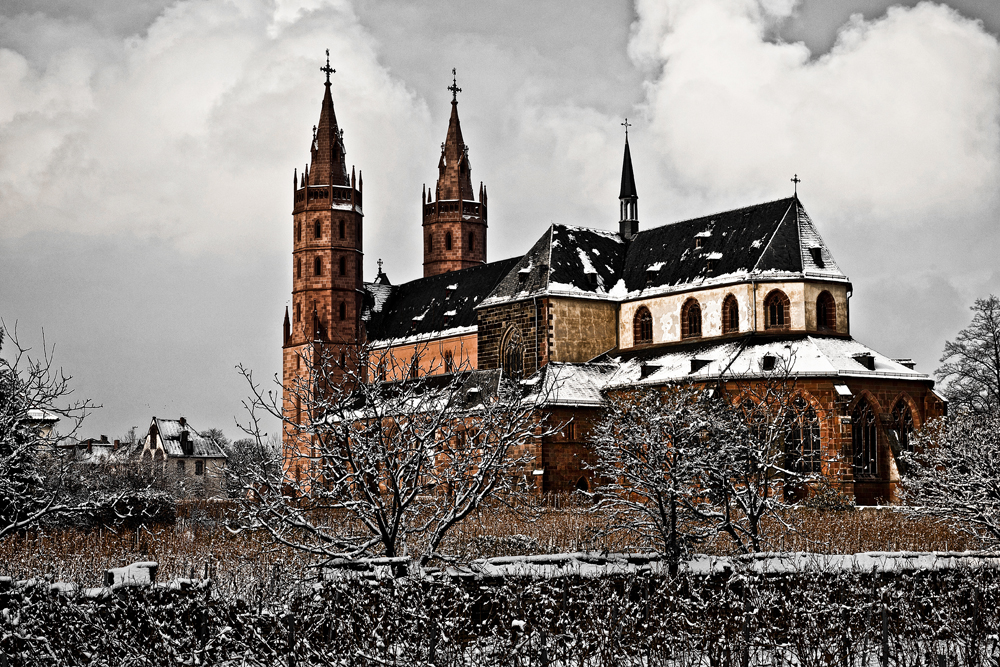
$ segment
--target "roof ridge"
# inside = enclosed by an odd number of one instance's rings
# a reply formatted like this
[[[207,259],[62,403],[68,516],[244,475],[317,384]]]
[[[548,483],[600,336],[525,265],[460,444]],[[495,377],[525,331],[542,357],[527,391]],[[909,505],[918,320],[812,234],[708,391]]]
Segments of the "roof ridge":
[[[733,209],[728,209],[671,222],[660,225],[643,230],[639,234],[662,228],[712,217],[735,213],[746,210],[758,208],[788,200],[794,199],[794,197],[787,197],[745,206]]]

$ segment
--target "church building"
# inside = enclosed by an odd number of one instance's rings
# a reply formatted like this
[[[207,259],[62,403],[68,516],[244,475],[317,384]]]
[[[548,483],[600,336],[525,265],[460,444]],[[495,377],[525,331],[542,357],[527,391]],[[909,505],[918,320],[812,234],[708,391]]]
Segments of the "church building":
[[[528,472],[539,494],[590,488],[588,432],[609,392],[687,382],[708,386],[790,373],[801,414],[794,447],[807,471],[824,473],[834,485],[863,505],[895,500],[899,477],[898,454],[908,448],[910,432],[946,410],[930,376],[917,372],[909,360],[888,358],[852,338],[850,328],[851,285],[797,195],[648,229],[641,228],[636,183],[626,131],[617,226],[601,229],[555,224],[538,227],[539,239],[521,256],[488,262],[488,199],[485,185],[473,186],[470,157],[459,119],[456,81],[452,83],[451,115],[439,161],[437,183],[421,193],[423,263],[423,277],[394,285],[380,267],[374,283],[363,282],[363,190],[361,174],[347,171],[343,138],[335,117],[327,62],[325,92],[311,148],[311,163],[293,179],[292,303],[284,322],[284,383],[287,388],[303,370],[302,359],[320,344],[343,367],[345,346],[367,343],[393,362],[373,370],[370,380],[398,380],[465,369],[496,370],[514,378],[536,378],[553,386],[545,410],[566,428],[532,447],[535,461]],[[302,423],[302,407],[285,402],[286,416]]]

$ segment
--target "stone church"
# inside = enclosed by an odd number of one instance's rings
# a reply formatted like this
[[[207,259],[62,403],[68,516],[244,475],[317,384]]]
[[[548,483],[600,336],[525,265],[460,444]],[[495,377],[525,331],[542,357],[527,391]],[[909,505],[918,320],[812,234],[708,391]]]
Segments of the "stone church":
[[[561,433],[532,445],[535,462],[528,472],[539,494],[590,488],[588,427],[598,416],[607,391],[690,381],[706,385],[774,374],[779,360],[789,360],[801,411],[795,446],[803,466],[823,474],[861,505],[894,500],[900,473],[895,458],[908,447],[910,432],[946,409],[929,376],[916,371],[909,360],[888,358],[850,337],[851,286],[797,195],[643,230],[627,135],[625,141],[617,229],[596,229],[557,224],[538,227],[539,238],[522,256],[488,262],[488,198],[485,186],[473,187],[469,151],[462,134],[455,81],[452,85],[451,116],[438,164],[437,184],[421,195],[423,277],[393,285],[380,268],[374,283],[363,282],[363,185],[360,172],[347,170],[343,137],[335,115],[327,64],[327,82],[307,168],[293,177],[292,306],[285,312],[283,374],[286,388],[302,370],[302,359],[316,343],[332,348],[364,342],[387,353],[394,363],[376,370],[374,379],[397,380],[470,368],[526,377],[558,374],[559,381],[545,408],[554,419],[568,423]],[[285,403],[287,409],[301,419],[301,407]]]

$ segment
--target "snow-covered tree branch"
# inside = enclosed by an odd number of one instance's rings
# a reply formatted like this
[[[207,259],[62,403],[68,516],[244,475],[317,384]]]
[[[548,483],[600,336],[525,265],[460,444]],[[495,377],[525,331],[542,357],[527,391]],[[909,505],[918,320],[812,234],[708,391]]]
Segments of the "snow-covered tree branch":
[[[971,309],[974,313],[972,323],[957,334],[955,341],[947,341],[941,361],[942,365],[936,372],[953,407],[983,414],[994,413],[1000,409],[1000,298],[992,295],[984,299],[977,299]]]

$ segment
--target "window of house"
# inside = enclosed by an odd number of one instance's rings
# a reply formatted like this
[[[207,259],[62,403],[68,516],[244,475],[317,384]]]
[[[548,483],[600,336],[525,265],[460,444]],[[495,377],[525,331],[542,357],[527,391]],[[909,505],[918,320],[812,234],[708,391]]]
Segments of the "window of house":
[[[184,474],[185,472],[185,461],[183,460],[178,460],[177,463],[177,470],[179,474]]]
[[[902,452],[913,453],[912,435],[914,430],[914,425],[912,412],[908,404],[901,398],[896,403],[891,413],[891,428],[899,443],[900,448]]]
[[[346,303],[342,301],[339,305],[339,316],[340,320],[346,320]]]
[[[344,239],[346,235],[345,232],[346,231],[345,226],[345,221],[341,220],[339,223],[339,238]]]
[[[731,294],[724,299],[722,309],[722,319],[723,333],[734,333],[739,331],[739,307],[736,298]]]
[[[517,327],[513,326],[508,329],[504,337],[501,347],[501,353],[500,358],[502,371],[505,376],[513,378],[519,378],[523,375],[524,352],[524,344],[521,336],[520,331]]]
[[[878,478],[877,433],[877,418],[874,410],[867,400],[862,399],[854,409],[851,418],[854,465],[854,476],[856,480],[873,479]]]
[[[199,460],[195,462],[195,475],[204,475],[204,461]]]
[[[682,308],[681,316],[682,332],[682,338],[700,337],[702,333],[702,319],[700,305],[696,299],[692,298],[687,300]]]
[[[765,329],[788,329],[790,325],[789,316],[789,299],[781,290],[773,290],[766,298],[764,302],[765,318]]]
[[[828,291],[824,291],[817,297],[816,308],[817,329],[821,331],[825,330],[836,331],[836,304],[832,295]]]
[[[445,237],[445,247],[448,251],[452,250],[452,236],[450,232],[446,232]]]
[[[452,373],[454,370],[454,363],[452,351],[448,350],[444,352],[444,373]]]
[[[475,242],[475,237],[473,232],[468,233],[468,250],[472,253],[474,250]]]
[[[314,238],[318,239],[321,238],[321,222],[317,219],[314,223]]]
[[[346,276],[346,258],[342,256],[339,259],[339,276]]]
[[[637,311],[634,318],[634,344],[652,343],[653,339],[653,326],[651,312],[645,307],[640,307]]]
[[[320,257],[314,257],[314,276],[320,276],[322,273],[322,261]]]
[[[787,416],[788,430],[785,441],[786,469],[793,471],[806,474],[821,472],[821,456],[820,425],[818,417],[813,407],[802,398],[798,397],[792,402],[792,409]]]

